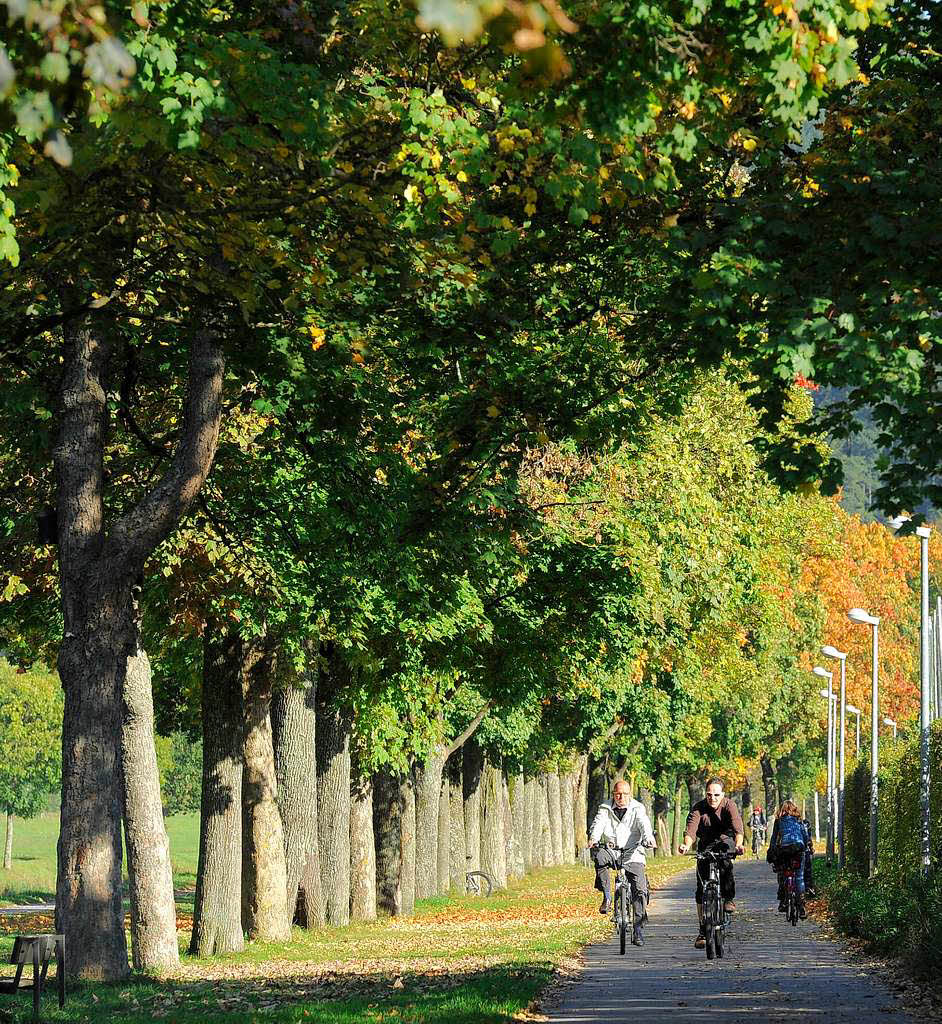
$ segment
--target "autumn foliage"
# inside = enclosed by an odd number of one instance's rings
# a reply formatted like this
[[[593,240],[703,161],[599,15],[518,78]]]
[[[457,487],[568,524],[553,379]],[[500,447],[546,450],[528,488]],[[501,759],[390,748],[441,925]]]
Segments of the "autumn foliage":
[[[920,566],[919,541],[913,536],[900,537],[880,522],[864,523],[834,505],[836,533],[830,550],[807,561],[804,574],[804,584],[823,604],[825,617],[822,632],[824,641],[847,653],[847,701],[864,712],[864,732],[869,718],[871,683],[871,630],[848,620],[847,613],[850,608],[862,608],[879,617],[880,714],[894,718],[901,727],[919,716],[919,578]],[[940,541],[934,530],[930,540],[930,566],[938,565]],[[810,655],[808,668],[815,664],[816,652]],[[822,718],[827,707],[822,701]]]

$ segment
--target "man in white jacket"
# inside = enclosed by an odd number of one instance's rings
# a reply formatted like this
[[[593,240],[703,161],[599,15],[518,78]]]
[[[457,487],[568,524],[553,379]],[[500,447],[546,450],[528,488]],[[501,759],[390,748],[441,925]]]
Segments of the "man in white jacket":
[[[620,780],[615,783],[612,801],[601,804],[593,821],[589,837],[589,841],[596,870],[595,888],[602,892],[603,898],[599,913],[608,914],[612,907],[611,884],[611,869],[617,867],[619,858],[623,857],[632,887],[635,926],[632,941],[636,945],[643,945],[642,925],[646,919],[645,909],[649,891],[645,872],[646,856],[645,848],[654,848],[656,844],[650,820],[643,805],[630,797],[630,790],[627,782]],[[625,851],[624,856],[609,847],[616,847]]]

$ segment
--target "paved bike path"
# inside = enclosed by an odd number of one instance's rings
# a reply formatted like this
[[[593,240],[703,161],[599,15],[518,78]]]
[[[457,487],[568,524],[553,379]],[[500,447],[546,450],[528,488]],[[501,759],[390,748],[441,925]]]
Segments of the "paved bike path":
[[[631,946],[623,957],[618,952],[615,937],[586,949],[584,972],[555,1002],[542,1010],[553,1024],[704,1024],[712,1019],[727,1024],[757,1024],[764,1021],[858,1021],[870,1019],[881,1024],[912,1024],[916,1020],[871,970],[852,959],[839,945],[822,937],[818,928],[806,920],[792,928],[776,910],[775,877],[763,860],[741,860],[736,862],[737,912],[730,927],[725,959],[710,961],[692,945],[696,933],[692,870],[675,877],[653,895],[643,949]]]

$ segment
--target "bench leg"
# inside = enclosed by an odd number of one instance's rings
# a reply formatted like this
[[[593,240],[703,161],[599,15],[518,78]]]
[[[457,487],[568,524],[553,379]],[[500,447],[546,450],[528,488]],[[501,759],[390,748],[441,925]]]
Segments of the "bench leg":
[[[57,963],[57,973],[59,1004],[60,1009],[64,1008],[65,996],[65,939],[63,935],[55,941],[55,952]]]
[[[41,942],[37,940],[32,943],[33,985],[33,1020],[35,1024],[39,1021],[41,988],[42,984],[42,974],[40,968],[40,948]]]

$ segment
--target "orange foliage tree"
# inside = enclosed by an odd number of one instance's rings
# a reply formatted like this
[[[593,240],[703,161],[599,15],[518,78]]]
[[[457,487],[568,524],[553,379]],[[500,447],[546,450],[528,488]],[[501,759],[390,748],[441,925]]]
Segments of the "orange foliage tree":
[[[919,541],[913,536],[900,537],[882,523],[863,523],[834,504],[838,530],[832,548],[807,560],[803,584],[822,601],[825,611],[823,641],[847,652],[847,701],[863,711],[862,731],[868,732],[871,701],[871,641],[869,628],[850,622],[847,611],[858,606],[880,617],[879,695],[881,716],[893,717],[902,729],[919,718],[919,574],[920,570]],[[934,529],[930,539],[930,571],[940,565],[942,541]],[[853,733],[848,731],[849,752],[853,752]],[[821,719],[826,717],[826,703],[821,701]],[[809,657],[812,664],[819,661],[815,651]]]

